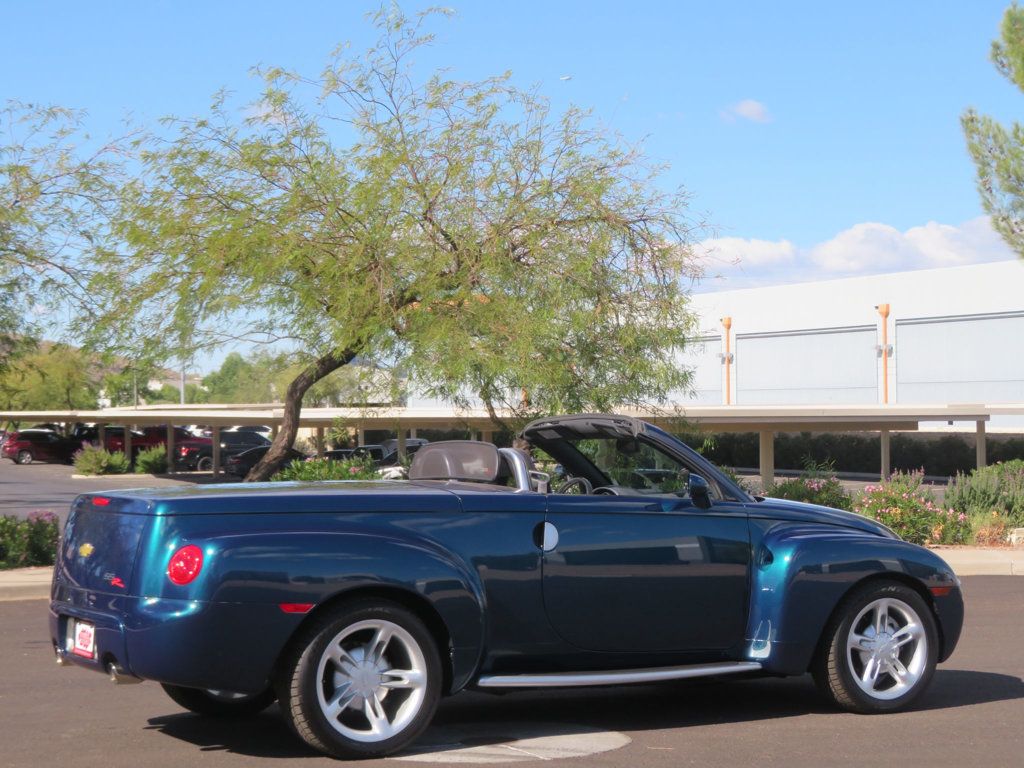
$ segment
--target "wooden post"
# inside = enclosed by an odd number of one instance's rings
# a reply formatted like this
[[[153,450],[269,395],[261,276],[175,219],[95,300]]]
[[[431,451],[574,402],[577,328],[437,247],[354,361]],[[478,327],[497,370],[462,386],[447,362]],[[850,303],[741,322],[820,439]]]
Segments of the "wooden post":
[[[316,454],[318,458],[323,458],[324,454],[324,428],[320,426],[316,428]]]
[[[175,435],[174,426],[168,422],[166,429],[166,440],[165,445],[167,460],[167,473],[172,475],[175,471]]]
[[[774,482],[774,433],[771,431],[760,431],[759,454],[760,471],[762,486],[766,491]]]
[[[493,443],[493,430],[486,430],[481,433],[481,438],[483,442]]]
[[[399,461],[404,461],[407,455],[406,436],[405,430],[400,424],[397,430],[397,450]]]
[[[213,468],[213,476],[216,477],[220,474],[221,464],[221,429],[219,425],[215,425],[211,427],[212,454]]]
[[[361,425],[357,430],[357,446],[361,446],[365,445],[365,430]]]
[[[976,461],[978,470],[984,468],[987,464],[986,428],[984,419],[976,421]]]
[[[889,480],[891,473],[890,431],[883,429],[880,433],[881,464],[880,471],[881,479],[884,481]]]
[[[412,438],[417,438],[417,429],[414,427],[409,429],[409,437]]]
[[[105,440],[106,434],[105,423],[101,423],[97,425],[98,433],[98,444],[100,449],[106,449],[106,444]]]

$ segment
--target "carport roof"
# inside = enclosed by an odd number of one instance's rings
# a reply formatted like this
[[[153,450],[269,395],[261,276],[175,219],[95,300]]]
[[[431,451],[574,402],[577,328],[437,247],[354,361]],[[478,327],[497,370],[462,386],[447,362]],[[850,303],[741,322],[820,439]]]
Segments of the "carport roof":
[[[629,409],[619,412],[665,425],[689,424],[694,427],[719,431],[851,431],[916,430],[920,422],[941,422],[950,421],[983,422],[989,420],[991,413],[1024,413],[1024,405],[936,404],[932,405],[830,405],[808,406],[773,405],[685,406],[665,407],[648,411]],[[0,411],[0,420],[24,422],[73,422],[144,425],[165,424],[198,424],[210,426],[253,425],[277,425],[284,418],[281,405],[158,406],[72,411]],[[299,423],[305,427],[328,427],[338,422],[367,429],[393,428],[398,424],[411,428],[467,426],[479,430],[493,429],[493,423],[484,409],[384,407],[362,408],[304,408]]]

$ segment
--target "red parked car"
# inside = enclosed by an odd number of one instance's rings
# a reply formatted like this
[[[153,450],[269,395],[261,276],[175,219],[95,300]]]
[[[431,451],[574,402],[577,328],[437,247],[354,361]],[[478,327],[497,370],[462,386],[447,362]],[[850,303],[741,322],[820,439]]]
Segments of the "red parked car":
[[[54,432],[41,430],[10,433],[4,442],[1,450],[3,456],[12,460],[19,464],[29,464],[35,461],[43,461],[71,463],[74,453],[81,448],[82,444],[78,439],[64,437]]]
[[[166,446],[167,436],[167,427],[162,425],[144,427],[141,431],[132,430],[132,453],[136,454],[143,450],[149,449],[158,446]],[[124,433],[122,429],[112,434],[108,434],[106,438],[106,448],[110,451],[124,451]],[[174,440],[176,444],[195,439],[186,429],[179,427],[174,427]]]

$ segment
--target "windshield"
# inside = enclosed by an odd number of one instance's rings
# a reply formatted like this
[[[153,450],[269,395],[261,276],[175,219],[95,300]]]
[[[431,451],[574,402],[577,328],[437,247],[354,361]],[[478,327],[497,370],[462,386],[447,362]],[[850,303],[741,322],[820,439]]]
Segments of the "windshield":
[[[687,494],[689,470],[681,463],[641,440],[632,438],[604,439],[587,438],[567,441],[608,479],[609,485],[625,487],[644,493],[659,494]]]

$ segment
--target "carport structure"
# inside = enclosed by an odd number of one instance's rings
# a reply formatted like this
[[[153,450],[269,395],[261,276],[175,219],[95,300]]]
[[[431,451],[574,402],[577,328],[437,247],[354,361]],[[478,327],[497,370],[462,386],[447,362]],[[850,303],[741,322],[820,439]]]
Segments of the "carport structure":
[[[756,432],[760,435],[759,466],[761,481],[766,487],[774,481],[774,435],[781,432],[879,432],[881,447],[880,476],[890,476],[890,436],[893,431],[917,431],[922,423],[973,422],[977,437],[976,459],[978,468],[986,465],[985,435],[987,422],[992,414],[1024,414],[1024,404],[1009,405],[943,404],[937,405],[813,406],[768,405],[750,406],[669,406],[643,411],[624,409],[623,414],[636,416],[670,429],[684,427],[709,432]],[[280,405],[225,405],[151,406],[90,411],[0,412],[0,421],[117,424],[128,426],[167,425],[167,456],[174,456],[174,425],[196,424],[211,428],[214,473],[220,473],[220,430],[226,426],[267,425],[276,431],[284,416]],[[323,453],[325,429],[340,424],[357,432],[359,445],[364,443],[365,430],[396,430],[401,444],[418,429],[467,429],[487,441],[497,427],[484,409],[382,407],[370,408],[305,408],[300,416],[300,426],[315,430],[318,454]],[[126,433],[126,452],[131,450],[130,435]]]

